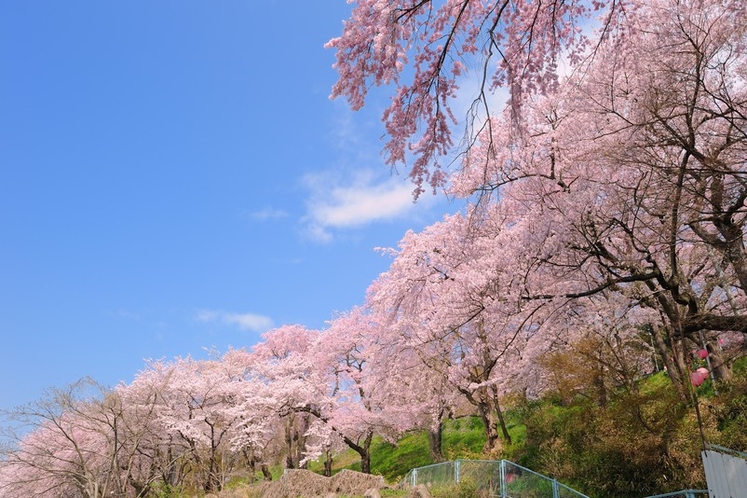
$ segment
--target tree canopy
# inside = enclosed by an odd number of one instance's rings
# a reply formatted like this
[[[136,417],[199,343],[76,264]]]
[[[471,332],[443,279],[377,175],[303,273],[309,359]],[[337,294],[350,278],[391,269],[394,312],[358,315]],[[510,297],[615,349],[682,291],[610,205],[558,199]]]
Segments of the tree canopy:
[[[393,440],[412,429],[429,431],[434,458],[440,458],[439,434],[446,417],[474,413],[484,422],[487,455],[512,441],[504,419],[504,401],[510,394],[533,400],[556,389],[569,396],[583,384],[593,387],[595,402],[604,407],[614,389],[638,396],[638,380],[663,368],[680,403],[693,404],[692,372],[706,359],[713,382],[728,382],[734,358],[744,355],[747,326],[747,209],[747,5],[737,0],[624,0],[604,1],[358,0],[341,36],[327,43],[336,52],[339,77],[331,96],[346,98],[354,109],[362,107],[372,84],[391,91],[391,103],[382,116],[388,139],[384,151],[388,164],[407,164],[417,199],[429,187],[465,201],[466,207],[419,232],[407,232],[397,248],[388,249],[392,266],[370,285],[363,305],[337,315],[323,331],[290,324],[268,332],[251,350],[233,350],[206,362],[185,358],[149,363],[133,382],[91,399],[76,390],[53,392],[51,400],[16,412],[34,429],[19,436],[0,464],[0,495],[76,493],[97,498],[112,490],[127,496],[147,496],[159,485],[193,484],[206,492],[218,489],[233,469],[241,465],[264,470],[275,455],[283,455],[289,469],[346,447],[360,455],[363,471],[369,471],[373,435]],[[584,358],[574,365],[568,354]]]

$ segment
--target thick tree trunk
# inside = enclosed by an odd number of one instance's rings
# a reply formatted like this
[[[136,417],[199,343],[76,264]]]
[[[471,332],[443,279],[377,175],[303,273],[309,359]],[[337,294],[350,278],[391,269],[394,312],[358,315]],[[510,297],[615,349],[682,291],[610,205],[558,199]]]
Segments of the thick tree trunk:
[[[496,447],[499,440],[497,429],[497,422],[495,412],[485,405],[480,405],[478,408],[479,415],[483,423],[486,437],[486,442],[483,449],[484,453],[492,453]]]
[[[681,349],[674,341],[671,336],[665,337],[664,332],[661,327],[651,326],[651,335],[655,346],[664,364],[667,373],[674,387],[679,399],[685,403],[689,403],[689,398],[687,382],[689,382],[689,376],[686,378],[684,374],[686,370],[684,363],[681,359]]]
[[[294,428],[295,414],[292,413],[286,417],[285,426],[286,459],[285,467],[288,469],[292,469],[296,468],[294,457],[295,456],[294,445]]]
[[[299,414],[297,421],[295,432],[295,463],[297,468],[308,468],[308,463],[300,463],[305,459],[306,443],[307,439],[306,432],[308,431],[310,423],[309,422],[310,414]]]
[[[608,398],[607,387],[605,381],[605,366],[601,361],[597,361],[598,369],[594,374],[593,382],[597,395],[597,403],[599,407],[603,408],[607,406]]]
[[[366,450],[365,454],[361,453],[361,472],[365,474],[369,474],[371,473],[371,469],[370,452]]]
[[[443,431],[443,422],[439,420],[437,427],[434,429],[428,429],[428,437],[430,453],[434,462],[438,463],[444,460],[442,449]]]
[[[262,463],[260,466],[261,471],[263,475],[265,481],[272,481],[272,475],[267,465],[268,464]]]
[[[478,414],[482,420],[485,432],[486,440],[483,450],[486,454],[492,452],[496,449],[499,439],[498,429],[499,425],[507,442],[510,442],[510,438],[497,397],[497,390],[493,387],[493,394],[489,393],[486,388],[482,387],[473,393],[466,389],[460,389],[470,403],[477,408]]]
[[[328,448],[325,452],[325,457],[323,475],[326,477],[332,477],[332,466],[333,462],[332,453]]]
[[[356,450],[361,457],[361,472],[367,474],[371,474],[371,459],[370,448],[373,436],[373,432],[369,431],[364,441],[362,446],[358,446]]]
[[[708,362],[713,373],[714,380],[727,381],[732,378],[732,372],[730,367],[727,362],[722,349],[718,343],[718,339],[715,337],[708,341],[706,348],[709,354],[708,357]]]
[[[253,484],[255,482],[256,474],[256,461],[254,457],[250,455],[247,450],[243,450],[243,455],[247,463],[247,466],[249,473],[250,484]]]
[[[512,440],[507,428],[501,407],[499,401],[497,389],[495,385],[492,385],[491,387],[493,398],[494,407],[504,440],[507,444],[511,444]]]
[[[722,249],[724,255],[731,265],[743,292],[747,292],[747,255],[745,251],[744,226],[742,222],[735,222],[733,214],[743,209],[744,197],[741,197],[737,204],[733,206],[723,206],[724,194],[724,180],[722,175],[715,175],[712,184],[711,202],[714,212],[721,216],[715,216],[713,222],[723,238],[723,244],[718,244]]]
[[[286,456],[285,467],[290,469],[301,468],[306,468],[306,464],[301,465],[301,461],[303,461],[306,448],[306,432],[309,426],[309,418],[311,415],[307,413],[299,413],[291,412],[286,416],[285,429],[285,434]]]
[[[370,448],[373,437],[373,432],[369,429],[362,443],[359,444],[346,436],[342,436],[345,443],[359,455],[361,459],[361,472],[367,474],[371,474],[371,467]]]
[[[170,441],[167,447],[166,458],[166,463],[167,467],[165,472],[163,478],[166,484],[170,486],[176,486],[181,480],[181,476],[177,474],[176,459],[174,458],[172,441]]]

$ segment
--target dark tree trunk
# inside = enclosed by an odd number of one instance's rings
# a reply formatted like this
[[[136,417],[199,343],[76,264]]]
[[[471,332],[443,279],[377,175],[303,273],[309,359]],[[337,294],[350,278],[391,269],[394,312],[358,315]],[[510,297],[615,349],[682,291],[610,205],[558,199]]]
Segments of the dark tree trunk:
[[[607,387],[605,381],[605,368],[603,363],[598,359],[597,364],[599,368],[594,374],[593,382],[597,395],[597,403],[599,407],[603,408],[607,406],[608,398]]]
[[[369,429],[362,443],[357,443],[346,436],[342,436],[345,443],[359,455],[361,459],[361,472],[367,474],[371,474],[370,449],[373,436],[373,432]]]
[[[499,437],[497,431],[497,422],[494,410],[491,410],[489,406],[481,405],[478,408],[480,417],[483,423],[486,437],[486,442],[483,451],[486,453],[490,453],[496,448]]]
[[[295,454],[294,447],[294,436],[295,414],[291,413],[286,419],[285,426],[286,460],[285,467],[288,469],[292,469],[296,468],[294,458]]]
[[[325,457],[323,475],[326,477],[332,477],[332,467],[333,461],[332,454],[331,450],[327,449],[329,450],[325,450]]]
[[[440,419],[437,426],[435,429],[428,429],[428,435],[429,447],[431,456],[434,462],[438,463],[444,460],[442,449],[443,431],[443,423]]]
[[[708,357],[708,362],[713,373],[714,380],[725,381],[732,379],[732,372],[730,367],[727,362],[722,349],[718,343],[718,339],[715,337],[706,344],[706,348],[709,354]]]
[[[685,403],[689,403],[689,397],[687,383],[690,377],[686,378],[683,374],[685,370],[683,362],[678,360],[681,358],[681,350],[671,336],[666,337],[662,329],[656,326],[651,326],[651,335],[656,348],[664,364],[667,374],[672,382],[679,399]]]
[[[365,474],[370,474],[371,472],[371,468],[370,453],[371,452],[367,451],[365,453],[361,453],[361,472]]]
[[[495,410],[504,440],[507,444],[511,444],[512,440],[507,428],[501,407],[499,401],[497,389],[495,385],[492,385],[491,388],[493,397],[493,401]]]
[[[263,475],[265,481],[269,481],[268,482],[272,480],[272,475],[267,465],[268,464],[262,463],[260,466],[261,471]]]
[[[308,431],[310,423],[310,414],[298,414],[294,437],[295,443],[295,463],[298,468],[306,469],[308,466],[308,462],[301,463],[305,457],[304,453],[306,449],[306,442],[307,438],[306,433]]]

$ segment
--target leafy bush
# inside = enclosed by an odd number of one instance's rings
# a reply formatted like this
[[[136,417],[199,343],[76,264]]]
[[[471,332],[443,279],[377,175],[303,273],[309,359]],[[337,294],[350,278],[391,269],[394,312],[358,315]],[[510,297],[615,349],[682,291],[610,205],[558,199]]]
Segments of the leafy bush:
[[[463,479],[459,484],[449,484],[434,486],[429,490],[434,498],[490,498],[494,495],[487,490],[483,490],[479,489],[475,481],[470,479]]]

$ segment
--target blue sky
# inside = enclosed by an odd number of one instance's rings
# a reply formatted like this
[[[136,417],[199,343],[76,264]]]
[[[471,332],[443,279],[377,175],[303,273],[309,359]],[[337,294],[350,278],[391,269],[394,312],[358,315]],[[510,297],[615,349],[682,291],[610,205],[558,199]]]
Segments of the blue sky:
[[[318,329],[337,312],[362,303],[367,285],[390,264],[374,247],[395,245],[408,228],[421,229],[452,209],[445,200],[428,196],[413,205],[409,183],[391,174],[380,158],[382,127],[379,118],[385,100],[375,98],[362,112],[352,113],[344,101],[329,101],[335,55],[322,45],[340,32],[351,7],[343,0],[236,1],[156,0],[99,1],[95,0],[7,0],[0,3],[0,330],[3,344],[0,366],[0,410],[38,399],[46,386],[67,384],[87,375],[107,385],[130,381],[147,359],[188,355],[205,358],[204,348],[249,347],[270,327],[298,323]]]

